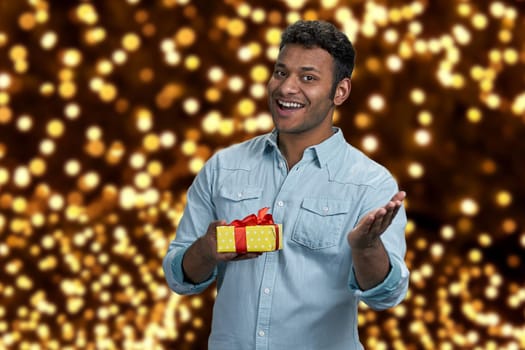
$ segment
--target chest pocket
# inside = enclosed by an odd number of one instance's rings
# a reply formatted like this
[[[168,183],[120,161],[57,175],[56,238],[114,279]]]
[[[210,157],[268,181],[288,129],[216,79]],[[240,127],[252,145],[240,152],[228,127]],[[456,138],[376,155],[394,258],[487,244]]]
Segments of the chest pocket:
[[[220,189],[216,207],[218,211],[218,217],[229,222],[236,219],[241,219],[250,214],[254,213],[256,214],[259,209],[261,195],[263,190],[261,187],[246,185],[239,185],[237,186],[225,186]]]
[[[322,249],[331,247],[337,244],[341,239],[342,231],[346,216],[349,211],[350,206],[350,202],[341,200],[309,198],[305,198],[302,203],[298,216],[293,234],[292,235],[292,240],[310,249]]]

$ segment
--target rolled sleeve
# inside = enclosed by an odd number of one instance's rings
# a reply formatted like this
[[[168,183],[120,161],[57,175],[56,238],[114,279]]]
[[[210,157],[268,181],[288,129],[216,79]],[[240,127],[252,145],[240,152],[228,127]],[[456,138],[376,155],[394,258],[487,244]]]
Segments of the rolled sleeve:
[[[389,255],[391,265],[391,269],[385,279],[378,285],[365,291],[361,290],[357,282],[353,268],[351,271],[349,281],[349,287],[352,293],[357,296],[371,308],[377,310],[382,310],[390,308],[399,304],[404,298],[408,290],[409,272],[404,263],[395,256]]]
[[[194,180],[187,193],[187,204],[183,215],[177,228],[175,238],[170,243],[166,254],[163,260],[163,267],[165,278],[169,287],[178,294],[196,294],[203,291],[217,278],[217,268],[215,268],[211,276],[206,280],[198,284],[194,284],[186,279],[182,266],[184,256],[188,248],[198,239],[200,235],[204,234],[209,223],[215,220],[213,205],[211,197],[212,177],[214,165],[212,158],[199,173]]]
[[[217,268],[215,268],[211,276],[206,280],[197,284],[193,284],[186,279],[182,266],[183,257],[189,247],[170,250],[163,259],[163,266],[165,277],[169,287],[177,293],[180,294],[197,294],[205,290],[216,279],[217,273]]]

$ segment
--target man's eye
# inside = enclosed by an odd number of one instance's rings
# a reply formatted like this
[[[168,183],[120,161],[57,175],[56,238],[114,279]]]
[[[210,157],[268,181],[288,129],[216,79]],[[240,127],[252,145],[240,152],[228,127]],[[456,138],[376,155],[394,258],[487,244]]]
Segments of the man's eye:
[[[308,81],[312,81],[316,79],[314,77],[310,75],[305,75],[307,76],[303,76],[303,80]]]
[[[286,75],[287,74],[283,71],[275,71],[274,74],[275,76],[280,77],[285,77]]]

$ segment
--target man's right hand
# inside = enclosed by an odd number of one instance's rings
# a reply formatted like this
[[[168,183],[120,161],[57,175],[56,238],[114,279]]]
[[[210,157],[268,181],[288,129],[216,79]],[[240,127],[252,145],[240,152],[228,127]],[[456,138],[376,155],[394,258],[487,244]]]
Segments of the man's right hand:
[[[188,249],[183,259],[183,270],[187,279],[197,284],[202,282],[209,278],[218,263],[225,261],[252,259],[261,255],[261,253],[245,253],[241,254],[235,253],[221,253],[217,252],[217,243],[216,226],[227,225],[223,219],[219,221],[213,221],[208,227],[206,234],[197,239]]]

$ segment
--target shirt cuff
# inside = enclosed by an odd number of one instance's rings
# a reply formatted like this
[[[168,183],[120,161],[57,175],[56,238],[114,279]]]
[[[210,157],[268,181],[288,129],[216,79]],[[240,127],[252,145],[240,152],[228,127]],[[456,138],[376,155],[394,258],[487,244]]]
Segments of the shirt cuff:
[[[217,276],[218,268],[214,268],[213,272],[209,278],[201,283],[195,284],[189,281],[186,277],[182,267],[182,262],[188,247],[182,249],[175,251],[167,256],[164,265],[166,273],[166,279],[170,287],[176,292],[180,294],[196,294],[201,292],[206,289],[209,285],[213,283]]]
[[[361,290],[355,276],[355,272],[352,268],[349,279],[349,287],[352,293],[361,299],[372,308],[382,309],[392,307],[401,301],[404,297],[408,288],[408,282],[409,274],[404,264],[400,262],[393,256],[389,256],[390,260],[390,270],[386,277],[381,283],[370,289],[365,290]]]

